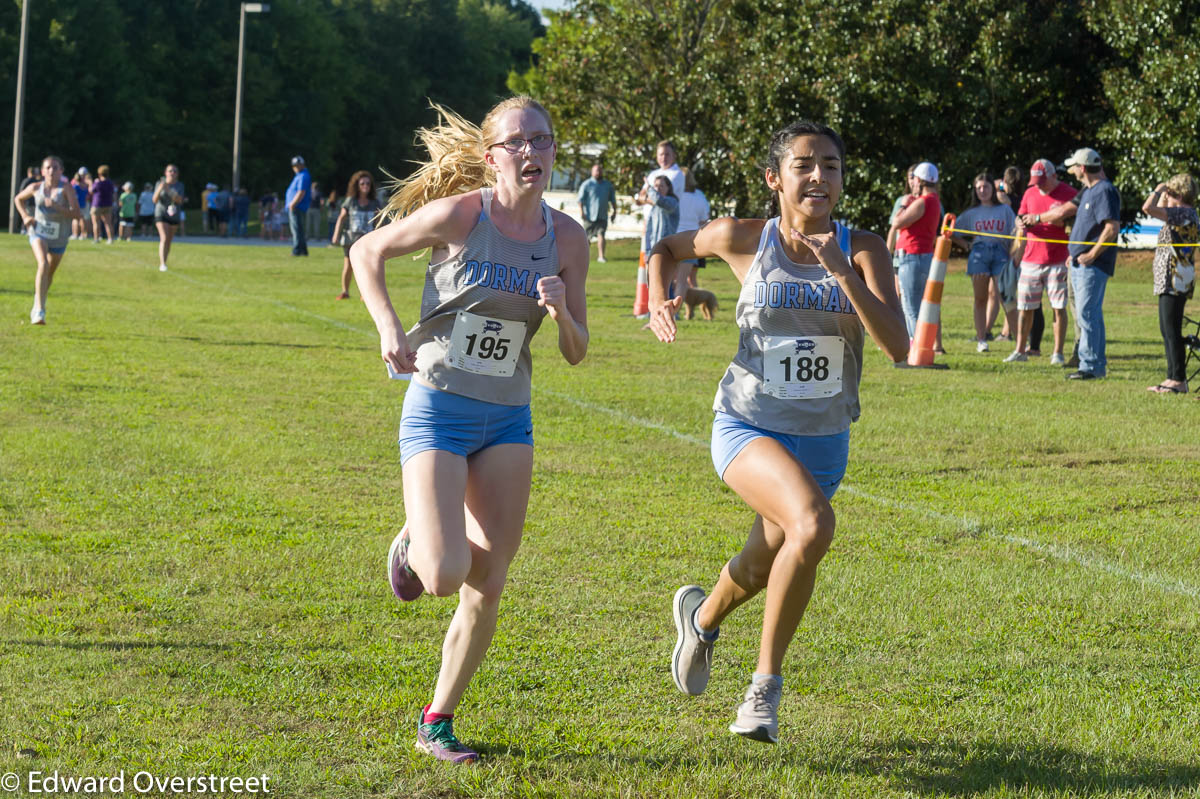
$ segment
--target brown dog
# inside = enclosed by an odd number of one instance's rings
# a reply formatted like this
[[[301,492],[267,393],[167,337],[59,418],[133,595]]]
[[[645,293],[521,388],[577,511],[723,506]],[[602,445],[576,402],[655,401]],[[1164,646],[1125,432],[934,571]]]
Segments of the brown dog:
[[[695,288],[688,288],[684,298],[686,309],[685,318],[692,321],[696,306],[700,306],[701,311],[705,320],[712,321],[714,313],[719,307],[717,299],[711,291]]]

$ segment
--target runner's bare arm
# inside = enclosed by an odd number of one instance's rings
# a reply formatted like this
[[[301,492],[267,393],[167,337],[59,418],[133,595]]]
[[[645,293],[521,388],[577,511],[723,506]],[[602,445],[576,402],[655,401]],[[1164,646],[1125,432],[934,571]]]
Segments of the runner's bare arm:
[[[589,262],[589,246],[586,234],[576,221],[555,210],[552,215],[559,252],[560,271],[558,276],[542,278],[538,283],[539,303],[547,308],[548,314],[558,327],[558,346],[565,360],[572,365],[578,364],[586,354],[589,338],[586,314],[586,284]]]
[[[807,235],[795,230],[791,235],[810,248],[824,267],[837,277],[840,286],[852,303],[867,332],[895,363],[907,356],[909,341],[899,301],[894,290],[894,274],[884,240],[876,234],[864,231],[854,231],[852,241],[852,261],[846,259],[833,233]]]
[[[669,342],[674,340],[676,329],[673,316],[682,303],[683,297],[666,300],[679,260],[701,257],[717,257],[727,262],[741,283],[752,263],[765,220],[758,219],[742,220],[724,217],[712,221],[697,230],[674,234],[661,240],[649,255],[648,269],[650,321],[649,326],[661,341]]]
[[[482,207],[479,192],[471,192],[433,201],[409,215],[368,233],[350,248],[351,265],[363,299],[380,335],[382,357],[396,372],[409,373],[415,372],[415,354],[409,350],[402,326],[387,293],[385,264],[387,260],[426,248],[445,250],[463,243],[476,223]]]

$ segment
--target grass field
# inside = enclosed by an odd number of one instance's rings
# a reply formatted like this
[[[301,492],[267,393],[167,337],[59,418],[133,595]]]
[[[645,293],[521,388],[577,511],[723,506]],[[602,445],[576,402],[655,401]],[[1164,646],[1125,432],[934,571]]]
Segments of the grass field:
[[[822,566],[812,604],[786,660],[780,746],[747,743],[725,731],[756,658],[761,599],[725,623],[706,695],[685,698],[670,683],[671,595],[684,582],[708,584],[742,540],[751,514],[714,475],[707,448],[712,393],[736,345],[733,277],[712,267],[701,278],[722,300],[717,322],[686,322],[675,346],[659,345],[629,317],[635,261],[628,244],[589,275],[590,354],[579,367],[567,367],[547,330],[535,342],[536,468],[525,543],[513,568],[493,649],[460,707],[455,732],[486,755],[478,767],[445,767],[413,751],[415,713],[429,699],[453,599],[395,603],[385,581],[384,554],[403,517],[396,436],[403,385],[386,380],[372,323],[359,301],[335,302],[341,251],[315,248],[310,259],[290,259],[285,248],[179,245],[160,275],[154,245],[72,243],[50,296],[46,327],[28,325],[34,263],[23,238],[0,236],[0,774],[203,776],[268,776],[274,797],[603,797],[1200,796],[1200,401],[1144,391],[1165,373],[1146,255],[1123,256],[1107,298],[1110,378],[1071,383],[1045,358],[1005,365],[1006,344],[975,353],[963,261],[952,263],[944,308],[948,371],[896,370],[869,343],[848,475],[836,500],[838,536]],[[393,297],[406,324],[417,312],[423,264],[405,259],[389,265]]]

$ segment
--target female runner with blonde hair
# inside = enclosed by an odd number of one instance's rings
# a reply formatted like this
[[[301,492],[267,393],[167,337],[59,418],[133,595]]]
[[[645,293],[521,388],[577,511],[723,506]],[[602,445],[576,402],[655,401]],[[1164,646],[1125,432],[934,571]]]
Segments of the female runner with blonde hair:
[[[513,97],[492,108],[479,128],[437,105],[439,125],[418,132],[430,159],[398,187],[385,210],[396,220],[367,234],[351,248],[350,258],[362,296],[380,334],[382,357],[391,373],[415,375],[404,399],[399,438],[406,519],[388,554],[388,576],[396,597],[409,602],[425,592],[444,597],[459,592],[459,602],[442,647],[442,664],[432,699],[419,714],[416,747],[440,759],[462,764],[479,758],[453,735],[452,715],[491,642],[508,567],[520,544],[531,484],[533,452],[529,342],[547,313],[557,327],[559,351],[571,365],[583,360],[588,344],[585,292],[589,243],[580,225],[542,202],[556,155],[552,122],[542,105],[527,97]],[[419,320],[406,332],[390,302],[385,281],[385,261],[431,247]]]
[[[763,589],[767,589],[757,667],[730,730],[749,739],[776,743],[784,655],[811,597],[818,564],[832,542],[835,519],[830,502],[847,469],[850,424],[859,416],[858,385],[862,370],[864,329],[894,362],[906,357],[908,337],[884,240],[873,233],[845,228],[832,218],[843,188],[844,145],[833,129],[811,122],[797,122],[773,134],[764,175],[779,211],[772,219],[717,219],[699,230],[667,237],[650,254],[650,327],[662,342],[674,342],[679,298],[665,299],[679,260],[716,256],[729,264],[742,287],[734,313],[740,331],[738,351],[720,383],[714,403],[712,457],[719,476],[757,513],[745,546],[723,568],[710,595],[695,584],[678,589],[673,605],[677,636],[670,669],[677,687],[686,694],[699,694],[707,687],[713,648],[722,619]]]

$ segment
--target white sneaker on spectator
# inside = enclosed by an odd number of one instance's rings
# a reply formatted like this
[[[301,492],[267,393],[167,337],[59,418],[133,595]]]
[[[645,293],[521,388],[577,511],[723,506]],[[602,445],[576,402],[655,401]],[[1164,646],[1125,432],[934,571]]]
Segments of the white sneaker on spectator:
[[[1062,353],[1056,352],[1052,354],[1050,361],[1051,365],[1055,365],[1062,366],[1065,364],[1065,359]]]
[[[1025,362],[1028,360],[1028,356],[1023,352],[1015,350],[1003,360],[1007,363],[1020,362]]]
[[[977,347],[977,352],[981,353],[985,353],[989,351],[989,343],[985,340],[978,340],[976,345]]]

